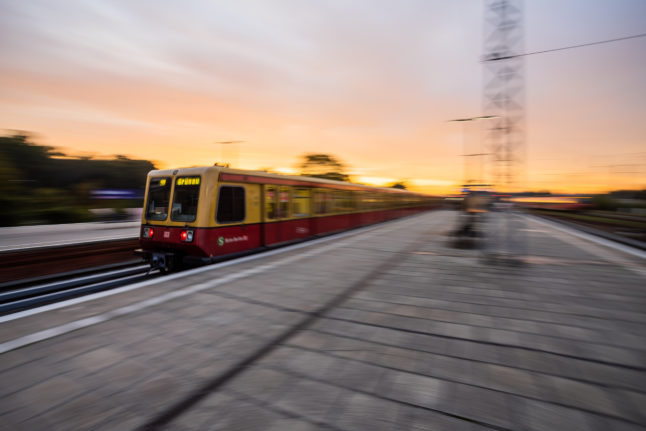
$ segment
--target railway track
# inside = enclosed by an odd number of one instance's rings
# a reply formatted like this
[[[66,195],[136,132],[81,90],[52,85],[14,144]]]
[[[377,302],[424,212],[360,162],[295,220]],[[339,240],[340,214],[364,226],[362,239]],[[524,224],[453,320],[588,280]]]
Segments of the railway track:
[[[38,277],[47,277],[58,274],[65,275],[71,272],[97,267],[101,265],[119,264],[135,260],[134,251],[138,246],[138,238],[126,238],[106,241],[98,241],[72,245],[60,246],[49,246],[22,250],[4,251],[0,252],[0,259],[2,263],[0,270],[0,283],[6,283],[21,280],[32,279],[36,282]]]
[[[159,275],[158,271],[149,271],[149,266],[139,261],[135,261],[116,265],[105,265],[100,267],[88,269],[83,272],[75,271],[48,277],[40,277],[36,283],[34,279],[0,283],[0,315],[29,308],[117,287],[144,280]]]
[[[149,273],[149,266],[134,255],[134,250],[138,245],[138,238],[125,238],[105,241],[97,241],[79,244],[50,246],[0,252],[0,258],[3,264],[0,270],[0,314],[4,314],[132,283],[157,275],[157,271]]]
[[[565,225],[600,237],[637,248],[642,250],[646,250],[646,223],[636,223],[627,227],[602,221],[596,221],[589,219],[581,219],[574,217],[570,214],[562,214],[551,211],[544,211],[530,210],[528,213],[538,217]]]

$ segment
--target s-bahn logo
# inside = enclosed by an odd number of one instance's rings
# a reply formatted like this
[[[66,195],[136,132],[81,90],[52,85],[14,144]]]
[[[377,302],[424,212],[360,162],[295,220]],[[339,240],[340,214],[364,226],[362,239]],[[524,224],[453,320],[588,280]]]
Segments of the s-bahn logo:
[[[226,244],[244,241],[248,241],[248,237],[247,235],[244,235],[240,236],[231,237],[227,238],[223,237],[218,237],[218,246],[222,246]]]

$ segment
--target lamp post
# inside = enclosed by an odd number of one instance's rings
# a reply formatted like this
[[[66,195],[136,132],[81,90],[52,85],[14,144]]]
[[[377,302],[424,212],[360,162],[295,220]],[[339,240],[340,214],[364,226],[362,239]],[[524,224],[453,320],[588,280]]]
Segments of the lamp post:
[[[232,140],[230,141],[216,141],[215,144],[219,144],[223,146],[226,145],[238,144],[244,142],[243,140]],[[220,160],[221,158],[224,163],[224,152],[223,147],[220,147]],[[236,151],[235,163],[237,167],[238,164],[238,153]],[[232,167],[230,162],[228,167]],[[236,149],[237,151],[237,146]]]
[[[463,153],[464,161],[463,166],[464,186],[468,185],[469,179],[467,173],[467,157],[484,156],[490,153],[479,153],[467,154],[467,133],[466,126],[468,122],[492,119],[499,118],[499,116],[491,115],[484,115],[486,116],[481,116],[448,120],[448,122],[463,122]],[[481,158],[480,175],[480,180],[483,180],[483,162]]]

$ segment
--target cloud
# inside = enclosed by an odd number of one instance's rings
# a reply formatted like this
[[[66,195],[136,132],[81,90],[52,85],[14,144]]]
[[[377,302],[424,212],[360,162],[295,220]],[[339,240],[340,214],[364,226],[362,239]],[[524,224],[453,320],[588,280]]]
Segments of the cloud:
[[[0,0],[1,65],[0,110],[5,128],[33,130],[64,146],[79,145],[110,153],[128,148],[145,156],[153,148],[158,159],[195,165],[212,158],[211,143],[219,139],[244,139],[241,149],[247,167],[284,166],[306,151],[332,153],[346,162],[351,169],[374,168],[369,177],[437,178],[424,186],[437,187],[460,175],[461,128],[445,125],[448,119],[480,114],[482,4],[466,1],[447,2],[372,0],[331,0],[323,2],[245,0],[229,2],[150,0],[111,0],[51,2],[46,0],[16,1]],[[635,152],[645,137],[643,93],[644,58],[635,55],[635,41],[632,49],[613,50],[613,61],[602,62],[604,51],[583,51],[564,57],[529,59],[528,116],[530,156],[558,151],[574,155],[591,150],[599,154],[621,148]],[[622,22],[637,26],[639,13],[628,13],[644,7],[621,1],[611,7],[599,2],[589,8],[580,0],[562,7],[570,11],[591,11],[596,25],[575,24],[588,33],[606,19],[603,9],[614,19],[604,31],[620,31]],[[550,15],[550,6],[540,2],[530,17],[528,41],[547,48],[558,41],[535,29],[558,27],[566,18]],[[192,149],[178,157],[177,147]],[[585,66],[585,79],[576,71]],[[582,113],[596,121],[579,119]]]

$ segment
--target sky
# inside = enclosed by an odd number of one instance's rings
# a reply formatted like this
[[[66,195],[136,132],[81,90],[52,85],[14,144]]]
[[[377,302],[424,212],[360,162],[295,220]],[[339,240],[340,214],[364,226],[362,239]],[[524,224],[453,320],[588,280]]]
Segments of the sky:
[[[462,153],[489,153],[480,139],[487,122],[455,123],[448,120],[482,115],[483,2],[479,0],[339,0],[311,1],[293,0],[185,1],[155,0],[31,1],[0,0],[0,129],[29,131],[38,143],[59,147],[70,154],[104,156],[119,154],[151,160],[163,168],[230,162],[235,167],[294,173],[303,153],[327,153],[342,160],[355,180],[379,185],[404,180],[411,189],[432,193],[450,193],[458,190],[466,175],[490,182],[491,156],[463,159]],[[525,57],[526,139],[519,188],[584,193],[646,186],[646,37],[625,41]],[[525,0],[525,53],[646,33],[646,0]]]

